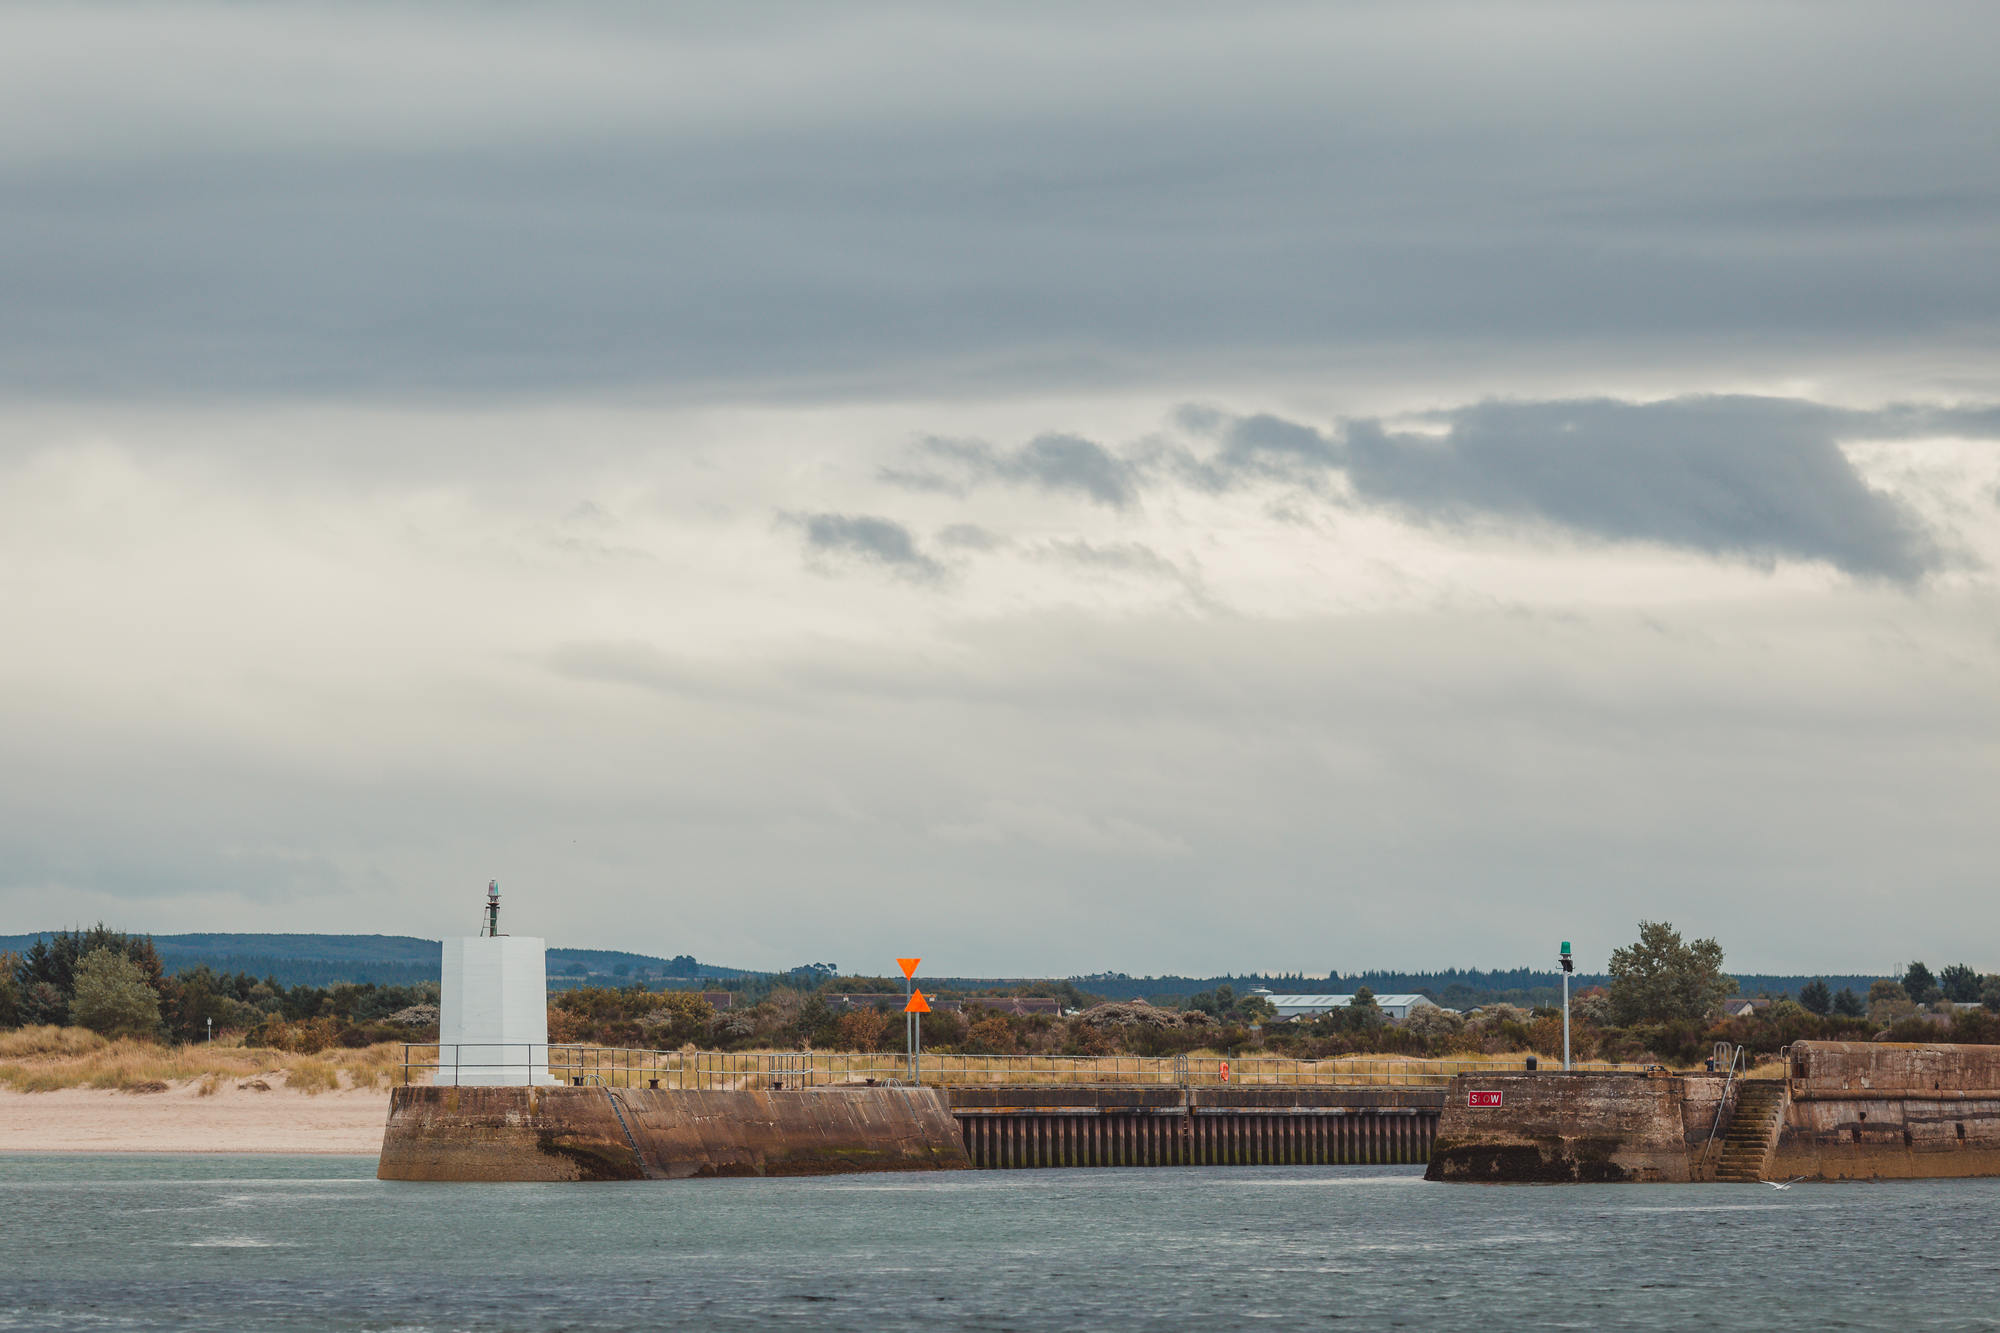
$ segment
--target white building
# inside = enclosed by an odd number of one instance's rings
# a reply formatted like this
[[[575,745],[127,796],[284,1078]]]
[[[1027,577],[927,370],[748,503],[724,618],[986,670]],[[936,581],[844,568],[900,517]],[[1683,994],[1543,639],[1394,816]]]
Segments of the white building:
[[[1355,997],[1351,994],[1267,994],[1260,996],[1275,1006],[1277,1019],[1281,1021],[1297,1018],[1315,1018],[1333,1010],[1348,1008]],[[1377,1005],[1388,1018],[1397,1021],[1405,1020],[1414,1009],[1437,1006],[1422,994],[1379,994],[1374,997]]]
[[[437,1084],[495,1086],[555,1083],[547,1071],[548,1047],[545,942],[542,938],[498,934],[498,897],[497,882],[489,886],[486,929],[478,936],[443,940],[438,1065],[434,1080]]]

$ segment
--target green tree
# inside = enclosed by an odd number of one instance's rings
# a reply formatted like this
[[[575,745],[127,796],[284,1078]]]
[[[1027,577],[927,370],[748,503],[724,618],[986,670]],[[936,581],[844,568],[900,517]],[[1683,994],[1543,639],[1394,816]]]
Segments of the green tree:
[[[802,1047],[818,1047],[831,1045],[836,1038],[835,1017],[823,999],[817,994],[812,994],[800,1005],[792,1025],[792,1039]]]
[[[1980,976],[1970,967],[1962,963],[1945,966],[1938,975],[1938,982],[1944,998],[1956,1004],[1976,1003],[1980,1001],[1982,988]]]
[[[18,961],[18,956],[13,954],[0,954],[0,1028],[16,1028],[22,1024],[20,988],[14,977],[14,968]]]
[[[158,993],[149,985],[144,970],[119,951],[101,949],[86,954],[74,965],[73,978],[74,987],[70,1016],[73,1022],[106,1036],[129,1035],[150,1035],[158,1030],[161,1018]]]
[[[1816,978],[1802,987],[1798,995],[1798,1003],[1810,1012],[1816,1015],[1825,1016],[1832,1010],[1833,998],[1825,982]]]
[[[1867,1004],[1867,1014],[1872,1022],[1887,1024],[1912,1016],[1917,1010],[1917,1006],[1903,984],[1885,979],[1874,982],[1870,987]]]
[[[1993,1013],[2000,1014],[2000,975],[1987,975],[1982,980],[1981,999],[1982,1006]]]
[[[1909,964],[1902,982],[1902,988],[1908,1000],[1920,1006],[1928,1006],[1940,998],[1941,992],[1936,981],[1927,966],[1920,961]]]
[[[1640,939],[1631,946],[1614,951],[1610,958],[1610,1010],[1619,1027],[1646,1022],[1702,1021],[1734,991],[1736,982],[1722,972],[1723,950],[1713,938],[1685,942],[1669,923],[1640,921]]]
[[[646,1029],[651,1039],[662,1046],[676,1046],[701,1039],[714,1019],[714,1009],[701,993],[677,990],[660,993],[653,1011],[639,1020],[640,1026]]]
[[[1833,998],[1833,1012],[1837,1015],[1845,1017],[1861,1017],[1865,1015],[1866,1009],[1864,1002],[1851,988],[1843,987]]]

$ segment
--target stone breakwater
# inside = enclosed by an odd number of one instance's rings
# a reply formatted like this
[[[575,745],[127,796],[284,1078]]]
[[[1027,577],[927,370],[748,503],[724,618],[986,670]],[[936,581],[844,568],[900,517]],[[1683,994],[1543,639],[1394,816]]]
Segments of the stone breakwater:
[[[394,1089],[377,1174],[380,1179],[436,1181],[527,1181],[673,1179],[696,1177],[818,1175],[856,1172],[967,1169],[971,1164],[946,1100],[936,1089],[872,1087],[801,1090],[680,1091],[591,1087],[407,1087]]]
[[[1943,1178],[2000,1175],[2000,1047],[1935,1044],[1801,1042],[1789,1049],[1782,1079],[1748,1081],[1715,1075],[1656,1075],[1547,1072],[1459,1077],[1447,1095],[1426,1175],[1431,1180],[1483,1182],[1615,1182],[1812,1179]]]

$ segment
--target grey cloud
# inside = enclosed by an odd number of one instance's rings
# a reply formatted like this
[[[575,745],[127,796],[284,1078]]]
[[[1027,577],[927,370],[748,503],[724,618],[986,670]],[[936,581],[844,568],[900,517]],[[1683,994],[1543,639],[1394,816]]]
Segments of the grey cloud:
[[[943,565],[921,551],[907,528],[886,518],[832,513],[781,513],[780,522],[799,528],[809,549],[814,552],[849,556],[884,567],[901,576],[921,581],[934,581],[945,573]]]
[[[1427,414],[1439,432],[1391,429],[1378,419],[1356,419],[1326,430],[1268,414],[1232,416],[1207,407],[1183,408],[1174,423],[1193,444],[1146,442],[1120,455],[1089,446],[1135,495],[1145,488],[1177,483],[1216,493],[1256,485],[1294,486],[1333,502],[1391,509],[1415,521],[1450,524],[1492,521],[1542,525],[1599,541],[1656,543],[1765,565],[1780,559],[1823,560],[1851,575],[1910,583],[1938,570],[1955,558],[1946,535],[1933,532],[1902,499],[1869,486],[1841,449],[1842,441],[1945,435],[2000,439],[2000,411],[1985,405],[1952,407],[1906,404],[1862,412],[1793,399],[1703,395],[1647,403],[1602,399],[1483,403]],[[980,447],[985,481],[1014,475],[990,460],[1016,458]]]
[[[1533,520],[1607,540],[1651,542],[1762,562],[1783,558],[1824,560],[1848,573],[1910,582],[1938,568],[1945,556],[1916,513],[1895,497],[1869,487],[1838,447],[1843,428],[1866,427],[1870,417],[1786,400],[1716,397],[1641,404],[1602,400],[1543,403],[1486,403],[1448,414],[1449,433],[1442,438],[1388,432],[1378,422],[1352,422],[1346,431],[1345,470],[1358,496],[1422,517],[1461,520],[1483,515]]]
[[[1205,458],[1186,453],[1163,454],[1193,483],[1205,489],[1219,491],[1251,479],[1318,485],[1345,460],[1341,446],[1314,428],[1265,414],[1231,418],[1207,408],[1189,407],[1176,414],[1176,421],[1189,432],[1213,438],[1216,448]]]
[[[1054,493],[1072,493],[1114,508],[1126,508],[1136,502],[1141,472],[1137,463],[1116,457],[1099,444],[1073,434],[1042,434],[1014,451],[997,450],[984,442],[929,438],[919,445],[920,455],[934,465],[931,470],[884,468],[882,478],[908,488],[962,494],[968,485],[991,480],[1032,486]]]

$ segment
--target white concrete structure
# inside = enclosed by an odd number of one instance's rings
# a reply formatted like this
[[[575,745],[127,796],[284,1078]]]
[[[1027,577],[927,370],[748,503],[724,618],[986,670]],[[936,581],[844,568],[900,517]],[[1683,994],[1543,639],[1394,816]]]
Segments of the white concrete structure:
[[[545,942],[538,937],[485,935],[443,940],[438,1084],[495,1086],[555,1083],[547,1072],[548,1047]]]
[[[1353,999],[1353,994],[1264,994],[1260,996],[1274,1006],[1278,1020],[1318,1017],[1332,1010],[1349,1007]],[[1415,1008],[1434,1007],[1434,1002],[1420,994],[1383,994],[1374,996],[1376,1003],[1388,1019],[1402,1022]]]

